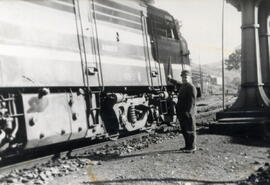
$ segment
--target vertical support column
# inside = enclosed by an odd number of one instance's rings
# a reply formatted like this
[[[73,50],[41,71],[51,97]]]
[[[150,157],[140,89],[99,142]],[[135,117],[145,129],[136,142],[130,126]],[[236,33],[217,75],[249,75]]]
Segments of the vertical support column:
[[[270,24],[270,2],[268,1],[264,1],[260,4],[259,9],[259,23],[260,27],[259,31],[260,45],[261,63],[262,75],[262,81],[264,84],[264,89],[269,99],[270,95],[270,49],[270,45],[269,47],[270,41],[270,32],[269,28]]]
[[[262,48],[262,39],[259,43],[259,33],[258,16],[260,16],[260,23],[264,21],[262,9],[259,9],[259,6],[265,6],[260,3],[270,0],[226,0],[242,11],[242,39],[241,80],[241,86],[240,93],[237,100],[231,109],[217,113],[216,116],[218,122],[210,126],[211,131],[233,135],[249,135],[258,137],[262,137],[266,136],[270,125],[270,115],[269,117],[270,109],[270,102],[264,90],[264,85],[262,79],[262,70],[263,65],[261,63],[261,52],[265,52],[265,48],[260,51],[260,45]]]
[[[241,0],[240,3],[242,14],[242,54],[241,69],[242,67],[241,76],[241,88],[239,96],[236,102],[232,107],[232,110],[251,111],[259,111],[269,107],[270,102],[265,93],[263,87],[262,79],[261,74],[261,64],[259,44],[259,40],[258,27],[259,29],[258,20],[258,6],[261,0]]]

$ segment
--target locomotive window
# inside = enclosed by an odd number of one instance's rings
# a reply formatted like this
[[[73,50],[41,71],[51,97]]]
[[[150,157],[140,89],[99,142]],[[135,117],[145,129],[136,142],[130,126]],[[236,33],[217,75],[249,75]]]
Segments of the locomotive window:
[[[157,35],[158,36],[167,37],[167,31],[165,29],[157,28],[156,27],[155,32]]]
[[[172,38],[172,33],[170,28],[167,28],[167,38]]]
[[[148,17],[147,22],[148,20],[148,30],[151,35],[164,38],[176,40],[178,39],[178,36],[176,35],[175,28],[175,24],[171,20],[163,19],[159,18],[161,17]]]
[[[173,30],[171,24],[166,23],[164,24],[160,23],[162,22],[155,22],[154,31],[155,34],[157,34],[157,36],[163,37],[171,39],[175,39],[176,38],[173,32]]]
[[[178,38],[175,31],[175,26],[174,22],[170,21],[168,21],[166,22],[167,32],[167,36],[168,38],[176,40]]]
[[[171,39],[177,40],[177,36],[175,34],[174,29],[170,28],[168,30],[167,28],[168,36],[167,37]]]
[[[173,28],[171,29],[172,39],[177,40],[179,40],[178,35],[176,34],[178,34],[176,30],[174,29],[176,28]]]

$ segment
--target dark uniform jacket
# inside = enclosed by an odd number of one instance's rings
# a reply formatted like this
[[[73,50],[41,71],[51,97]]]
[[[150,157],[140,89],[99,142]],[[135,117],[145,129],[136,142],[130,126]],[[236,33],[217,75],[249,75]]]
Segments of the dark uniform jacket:
[[[196,101],[197,93],[196,89],[193,84],[189,83],[182,83],[173,79],[171,79],[170,82],[171,82],[178,87],[178,103],[177,101],[176,108],[177,114],[189,113],[191,116],[195,116],[196,114],[196,104],[195,106]]]

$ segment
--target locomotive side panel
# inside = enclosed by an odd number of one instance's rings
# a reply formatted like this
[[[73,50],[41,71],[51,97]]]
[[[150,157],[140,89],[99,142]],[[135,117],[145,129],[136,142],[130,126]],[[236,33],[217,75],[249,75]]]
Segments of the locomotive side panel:
[[[1,82],[0,87],[20,87],[43,86],[83,86],[83,81],[81,63],[81,59],[79,51],[73,1],[45,1],[41,0],[29,1],[15,0],[17,1],[1,1],[0,4],[0,58]]]
[[[96,127],[91,127],[87,123],[86,110],[86,106],[84,96],[76,93],[57,93],[53,94],[49,94],[41,98],[40,98],[35,94],[22,94],[22,100],[24,108],[26,135],[26,143],[25,148],[33,148],[48,145],[55,143],[65,142],[77,139],[81,139],[87,137],[95,138],[95,137],[106,134],[104,128],[100,125],[96,125]]]
[[[93,12],[96,23],[99,51],[99,55],[101,63],[103,80],[104,86],[150,86],[148,64],[146,58],[146,46],[144,42],[144,34],[142,20],[142,12],[146,11],[144,7],[140,6],[138,2],[134,1],[98,0],[94,2],[94,7]]]
[[[46,96],[40,99],[34,94],[23,94],[24,109],[26,128],[26,133],[27,139],[26,148],[32,148],[47,145],[51,143],[56,143],[60,142],[67,141],[71,134],[71,122],[69,112],[69,108],[67,98],[64,94],[57,95],[55,94]]]

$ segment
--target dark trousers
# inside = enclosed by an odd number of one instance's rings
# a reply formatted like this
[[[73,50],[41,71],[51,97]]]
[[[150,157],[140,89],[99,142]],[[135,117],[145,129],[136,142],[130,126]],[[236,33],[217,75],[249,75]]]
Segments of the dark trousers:
[[[196,147],[196,123],[195,116],[190,114],[191,113],[181,113],[177,114],[178,119],[180,123],[181,130],[185,141],[185,147],[188,149],[192,149]]]

